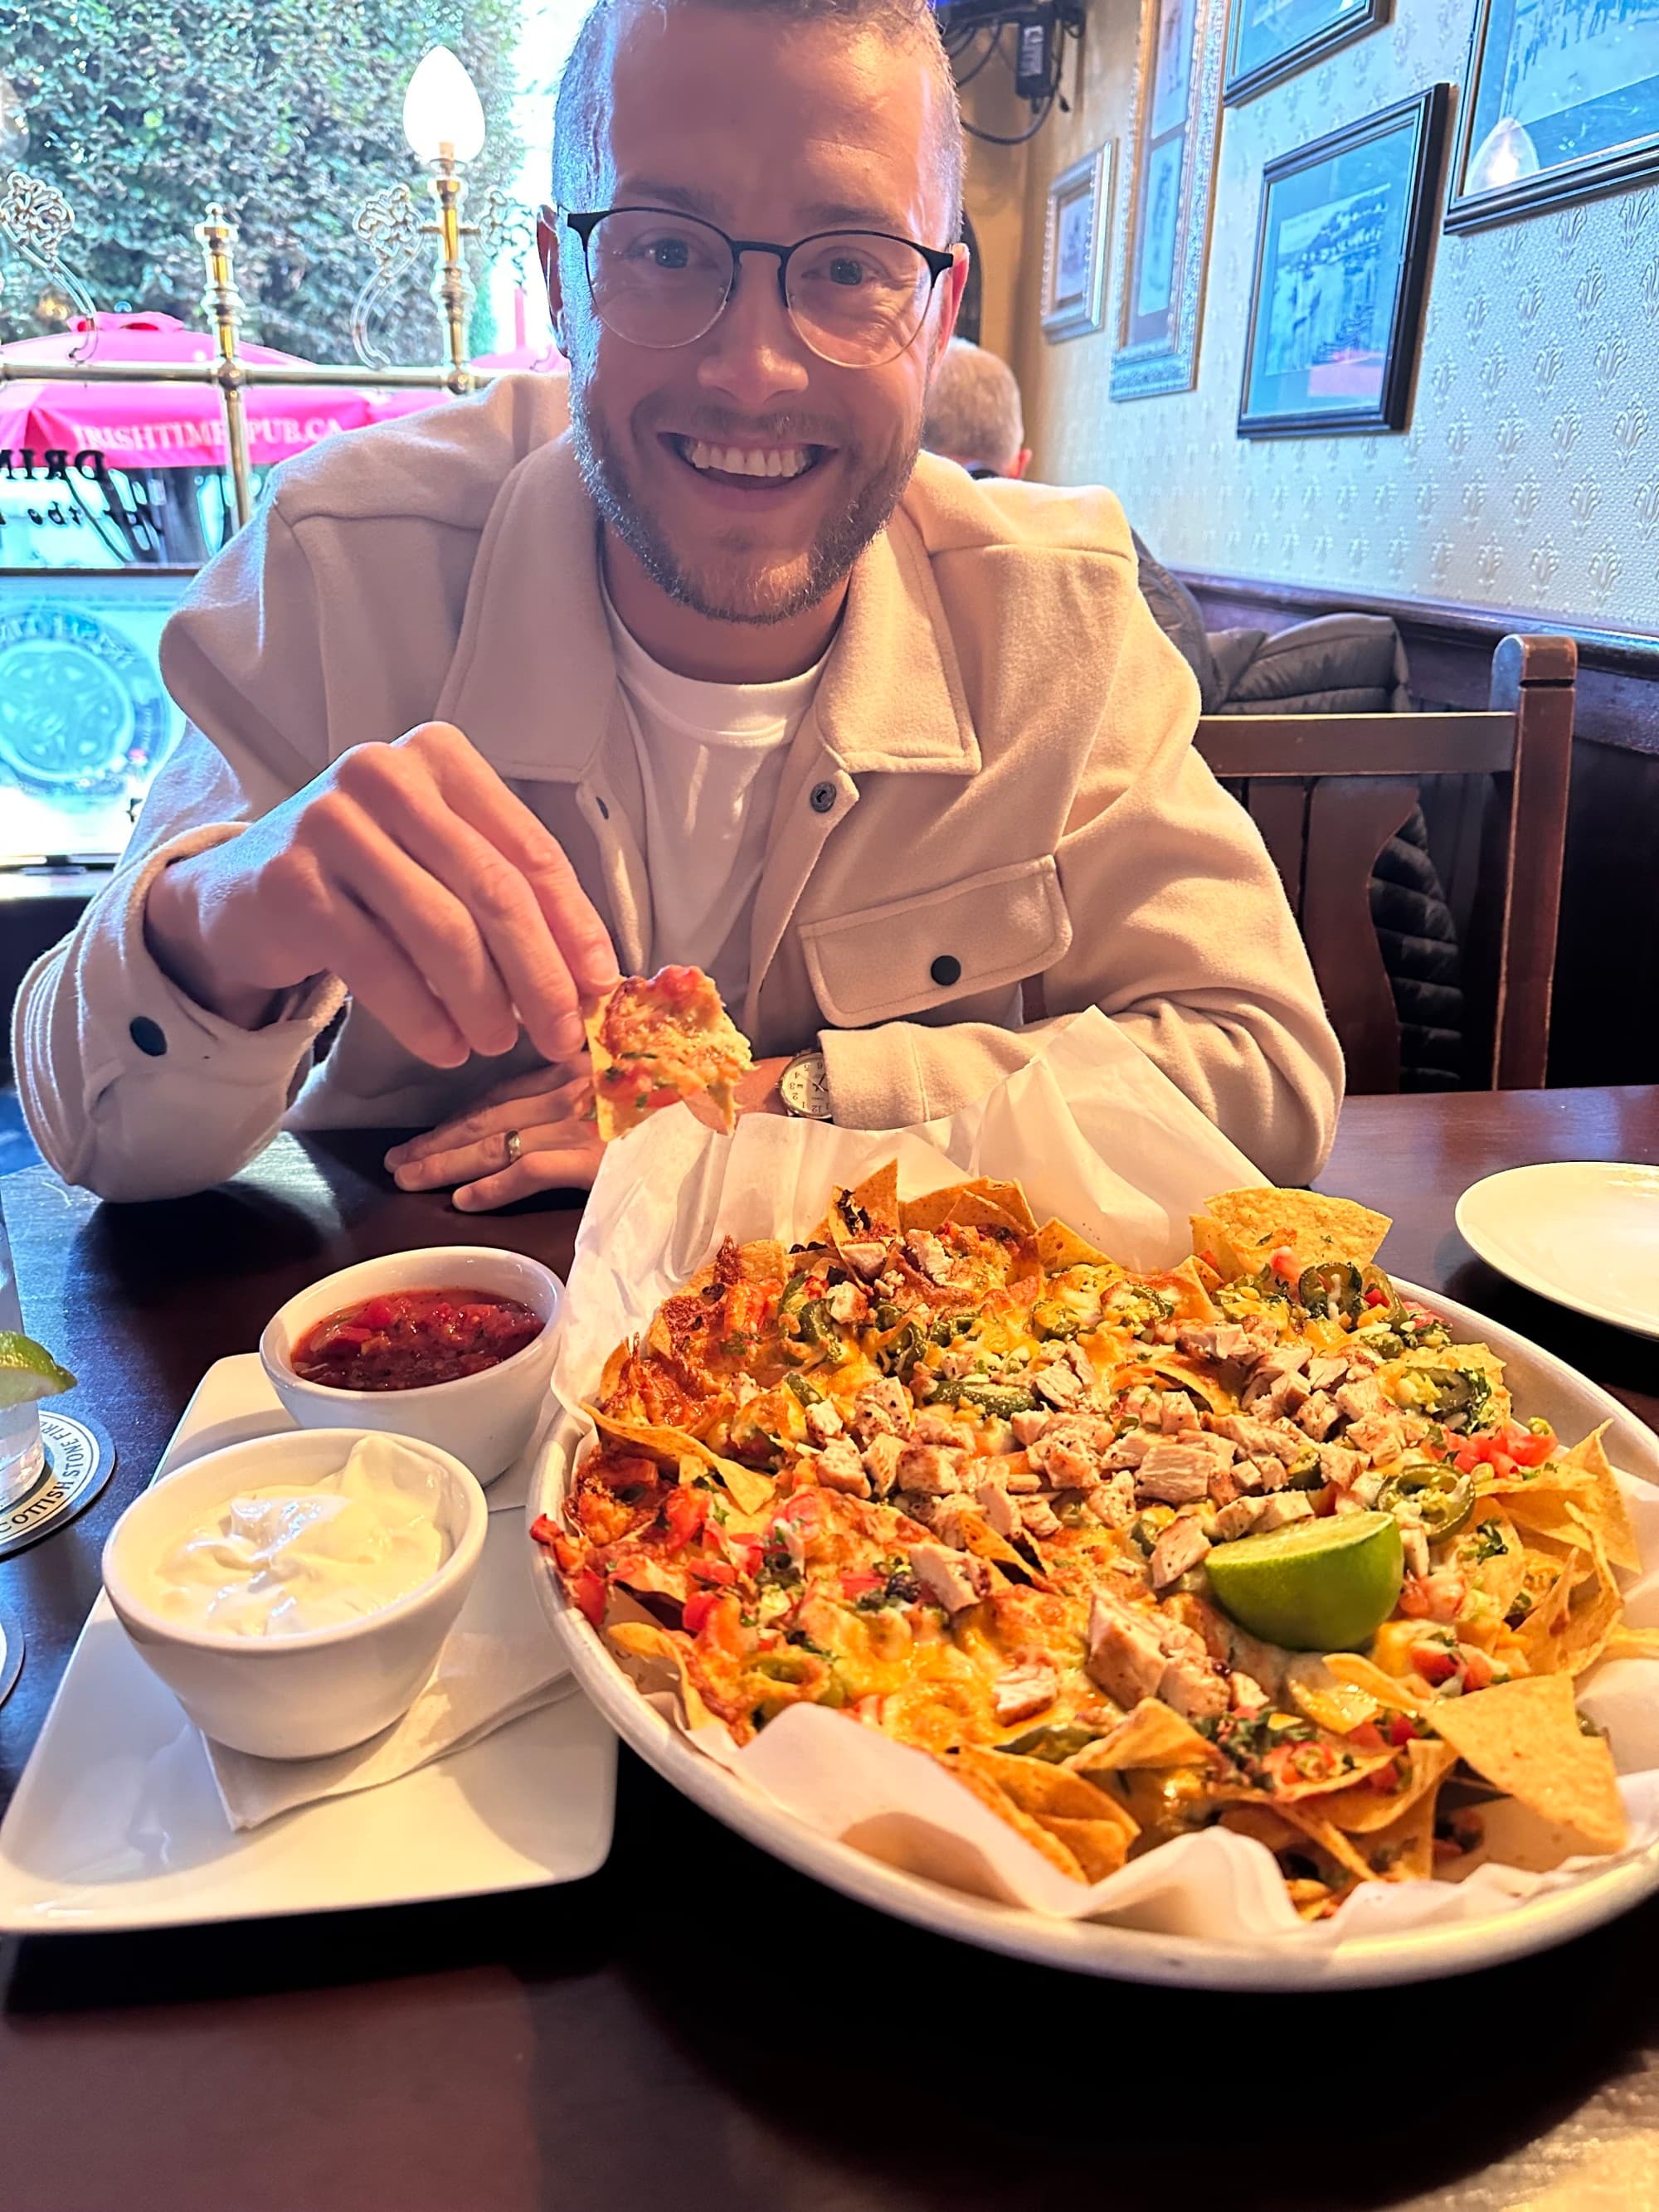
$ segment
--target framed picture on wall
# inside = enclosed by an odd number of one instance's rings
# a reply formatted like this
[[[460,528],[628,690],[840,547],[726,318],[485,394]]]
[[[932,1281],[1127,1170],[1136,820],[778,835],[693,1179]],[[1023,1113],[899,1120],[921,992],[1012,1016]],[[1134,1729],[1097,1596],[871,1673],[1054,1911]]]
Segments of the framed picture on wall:
[[[1273,161],[1264,172],[1238,431],[1244,437],[1405,428],[1425,296],[1452,88],[1443,83]]]
[[[1240,104],[1390,20],[1391,0],[1235,0],[1231,27],[1224,98],[1227,104]]]
[[[1109,383],[1111,398],[1124,399],[1188,390],[1195,384],[1212,201],[1228,0],[1142,0],[1137,100],[1125,219],[1119,322]]]
[[[1659,0],[1479,0],[1462,96],[1446,228],[1455,232],[1500,222],[1565,203],[1626,189],[1659,173]]]
[[[1047,203],[1042,283],[1042,328],[1050,342],[1099,331],[1103,319],[1104,239],[1108,222],[1113,165],[1113,150],[1109,143],[1069,167],[1051,183]]]

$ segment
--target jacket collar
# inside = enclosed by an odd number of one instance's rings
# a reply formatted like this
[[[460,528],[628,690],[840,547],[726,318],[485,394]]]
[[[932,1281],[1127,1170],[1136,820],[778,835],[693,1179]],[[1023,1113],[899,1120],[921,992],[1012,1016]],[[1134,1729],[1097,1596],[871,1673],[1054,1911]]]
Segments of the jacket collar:
[[[567,434],[533,451],[506,478],[486,525],[469,584],[461,632],[435,714],[459,726],[501,775],[514,780],[580,782],[591,775],[605,741],[617,700],[616,667],[599,586],[599,525]],[[815,721],[826,750],[847,771],[975,773],[981,760],[952,641],[921,533],[902,505],[854,567],[843,619],[818,689]]]

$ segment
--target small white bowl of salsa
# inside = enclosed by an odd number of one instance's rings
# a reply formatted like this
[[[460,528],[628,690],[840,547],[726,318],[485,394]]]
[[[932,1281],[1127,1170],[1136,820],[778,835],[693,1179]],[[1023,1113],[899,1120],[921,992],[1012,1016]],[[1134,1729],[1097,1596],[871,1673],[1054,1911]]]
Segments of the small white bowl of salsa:
[[[483,1483],[502,1472],[528,1443],[546,1401],[562,1287],[557,1276],[527,1255],[489,1247],[440,1246],[367,1260],[326,1277],[288,1301],[268,1322],[258,1345],[263,1367],[284,1408],[301,1427],[356,1427],[414,1436],[455,1455]]]

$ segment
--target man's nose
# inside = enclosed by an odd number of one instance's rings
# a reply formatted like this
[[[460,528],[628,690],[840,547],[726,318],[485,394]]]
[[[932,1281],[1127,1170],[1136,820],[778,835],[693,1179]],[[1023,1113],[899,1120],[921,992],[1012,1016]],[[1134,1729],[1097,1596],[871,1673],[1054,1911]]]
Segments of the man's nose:
[[[709,333],[698,368],[698,380],[704,388],[721,392],[750,411],[758,411],[783,395],[799,394],[808,384],[807,349],[793,328],[781,294],[776,261],[770,256],[750,254],[742,257],[729,302]]]

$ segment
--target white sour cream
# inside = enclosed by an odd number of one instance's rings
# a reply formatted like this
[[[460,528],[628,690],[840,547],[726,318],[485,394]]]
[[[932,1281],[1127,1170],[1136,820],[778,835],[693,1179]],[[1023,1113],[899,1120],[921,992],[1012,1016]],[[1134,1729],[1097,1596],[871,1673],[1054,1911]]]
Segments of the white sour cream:
[[[422,1584],[441,1565],[451,1547],[436,1522],[441,1480],[433,1463],[386,1437],[362,1438],[337,1471],[319,1480],[248,1490],[228,1501],[210,1520],[175,1538],[157,1564],[153,1601],[166,1616],[183,1626],[251,1637],[285,1636],[331,1627],[384,1608]]]

